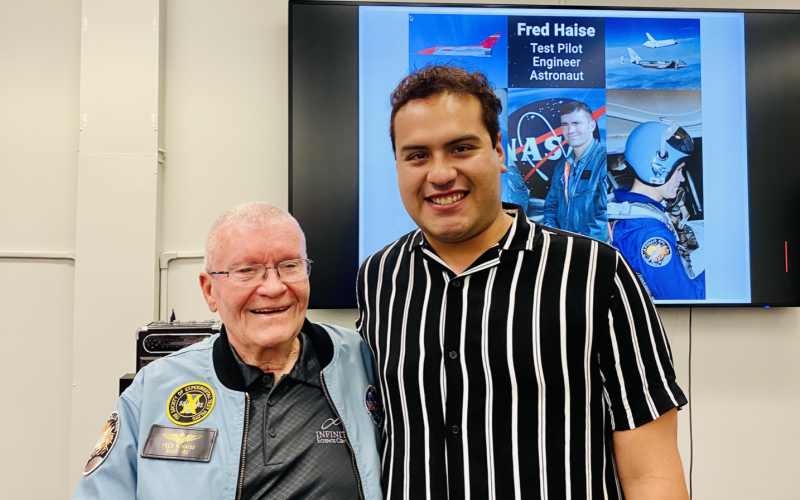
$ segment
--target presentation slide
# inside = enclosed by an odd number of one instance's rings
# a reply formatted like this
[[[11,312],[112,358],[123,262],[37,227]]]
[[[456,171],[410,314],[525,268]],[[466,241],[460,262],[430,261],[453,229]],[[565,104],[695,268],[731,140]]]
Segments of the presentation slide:
[[[624,255],[657,304],[746,303],[750,301],[744,34],[744,14],[736,13],[388,6],[359,7],[359,257],[360,261],[416,227],[403,208],[397,188],[395,161],[389,136],[390,93],[406,74],[429,65],[453,65],[485,73],[503,104],[500,125],[508,170],[502,178],[502,200],[519,206],[530,219],[547,226],[586,235],[613,246]]]

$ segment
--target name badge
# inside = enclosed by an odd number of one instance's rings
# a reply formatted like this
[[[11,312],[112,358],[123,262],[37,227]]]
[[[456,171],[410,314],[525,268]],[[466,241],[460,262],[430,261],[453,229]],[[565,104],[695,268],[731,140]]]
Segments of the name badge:
[[[581,174],[580,179],[583,180],[587,180],[591,178],[591,176],[592,172],[589,170],[584,170]]]
[[[217,435],[218,429],[200,428],[171,427],[153,424],[142,452],[142,457],[148,458],[174,460],[202,462],[209,462]]]

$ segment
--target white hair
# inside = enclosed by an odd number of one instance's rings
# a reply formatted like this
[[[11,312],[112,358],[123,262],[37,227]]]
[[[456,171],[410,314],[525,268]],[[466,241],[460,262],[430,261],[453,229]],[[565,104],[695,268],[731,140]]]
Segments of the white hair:
[[[277,225],[291,220],[297,227],[302,239],[303,250],[305,254],[305,235],[294,217],[287,210],[268,202],[251,202],[237,205],[223,214],[215,221],[210,230],[206,241],[204,263],[205,269],[209,272],[214,264],[220,249],[221,233],[226,229],[236,226],[244,226],[252,228],[260,228]]]

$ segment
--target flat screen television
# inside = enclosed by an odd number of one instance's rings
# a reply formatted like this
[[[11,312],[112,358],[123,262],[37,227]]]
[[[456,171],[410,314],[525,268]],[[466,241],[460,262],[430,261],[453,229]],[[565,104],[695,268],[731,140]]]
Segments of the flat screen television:
[[[800,134],[800,11],[677,10],[324,2],[290,1],[289,97],[290,101],[290,209],[307,233],[308,254],[313,261],[311,308],[355,308],[355,282],[358,266],[368,256],[416,227],[403,208],[397,188],[394,154],[388,134],[391,90],[411,71],[433,64],[457,65],[487,75],[503,105],[500,122],[507,171],[503,176],[503,201],[519,204],[531,220],[553,225],[545,207],[558,164],[573,151],[561,129],[561,111],[568,103],[583,103],[591,112],[593,149],[606,160],[595,190],[602,195],[605,213],[591,216],[599,229],[590,235],[623,250],[629,260],[654,269],[680,263],[693,291],[663,292],[672,286],[644,267],[655,304],[677,306],[800,306],[800,167],[796,167]],[[622,236],[633,221],[670,228],[675,240],[672,251],[663,235],[626,242]],[[652,159],[666,152],[683,158],[680,176]],[[639,189],[642,185],[658,187],[669,180],[673,186],[657,196]]]

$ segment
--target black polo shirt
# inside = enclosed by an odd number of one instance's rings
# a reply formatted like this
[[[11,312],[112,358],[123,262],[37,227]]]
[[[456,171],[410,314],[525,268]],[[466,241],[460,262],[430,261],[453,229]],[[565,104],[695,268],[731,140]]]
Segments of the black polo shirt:
[[[322,369],[308,335],[300,332],[301,350],[298,359],[290,372],[275,383],[273,374],[244,363],[232,347],[233,356],[242,375],[250,401],[249,425],[247,433],[242,499],[255,499],[268,498],[272,500],[317,498],[348,499],[359,498],[358,488],[349,450],[344,440],[344,431],[324,393],[320,378]]]
[[[669,345],[654,306],[627,262],[615,248],[584,236],[544,227],[529,221],[518,206],[503,205],[515,219],[505,237],[457,276],[428,244],[420,230],[413,231],[365,260],[358,274],[359,318],[356,325],[375,355],[381,380],[381,393],[387,417],[382,442],[382,485],[388,498],[439,499],[622,499],[613,453],[612,432],[640,426],[687,402],[676,382]]]

